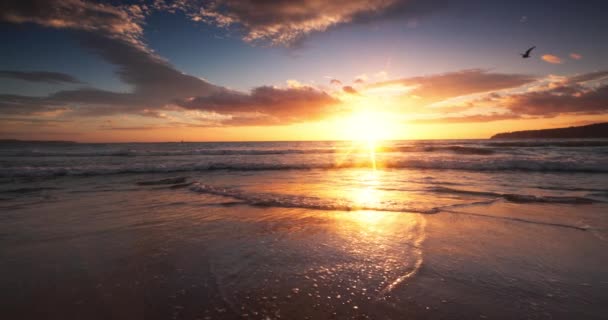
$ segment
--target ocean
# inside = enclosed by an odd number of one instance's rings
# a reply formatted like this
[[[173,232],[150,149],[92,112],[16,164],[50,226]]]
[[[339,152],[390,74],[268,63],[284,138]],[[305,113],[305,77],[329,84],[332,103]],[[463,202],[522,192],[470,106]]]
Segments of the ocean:
[[[604,319],[608,308],[608,140],[434,140],[430,141],[143,143],[0,143],[0,299],[7,319],[401,319],[408,318],[477,319]]]

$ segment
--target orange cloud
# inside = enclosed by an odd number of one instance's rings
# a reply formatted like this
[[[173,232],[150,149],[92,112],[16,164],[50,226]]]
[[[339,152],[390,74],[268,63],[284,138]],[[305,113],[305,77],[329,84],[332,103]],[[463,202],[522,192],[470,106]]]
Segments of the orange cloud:
[[[420,119],[412,121],[414,123],[466,123],[487,122],[500,121],[505,120],[518,119],[521,117],[512,113],[500,113],[492,112],[494,113],[486,114],[469,115],[461,116],[454,116],[437,118],[427,119]]]
[[[477,99],[468,101],[460,111],[458,106],[446,110],[457,112],[476,109],[480,114],[470,114],[463,115],[443,113],[443,117],[417,120],[416,122],[424,123],[443,122],[447,123],[462,122],[486,122],[513,119],[547,118],[562,115],[599,115],[608,113],[608,85],[600,82],[608,76],[608,71],[598,71],[590,73],[571,76],[549,85],[534,86],[525,91],[519,91],[508,93],[498,94],[494,92]],[[487,113],[488,109],[484,106],[490,106],[490,110],[502,110],[499,112]],[[541,85],[545,80],[540,80]]]
[[[429,103],[440,101],[446,99],[472,94],[512,88],[521,86],[536,81],[536,78],[523,74],[516,74],[494,73],[479,69],[470,69],[447,73],[418,77],[406,78],[375,83],[368,86],[371,88],[377,88],[399,84],[408,87],[414,87],[409,93],[410,95],[420,97],[424,102]]]
[[[572,53],[568,56],[571,56],[569,57],[575,60],[580,60],[584,57],[580,54],[576,53]]]
[[[351,94],[358,94],[357,90],[355,89],[351,86],[344,86],[343,89],[344,92]]]
[[[546,54],[541,57],[541,59],[544,61],[553,64],[560,64],[562,63],[562,59],[557,56],[550,54]]]
[[[320,119],[335,111],[332,107],[341,102],[324,92],[308,86],[281,88],[263,86],[255,88],[249,93],[244,93],[227,89],[215,94],[197,97],[175,102],[182,109],[210,112],[230,117],[219,121],[224,125],[253,125],[286,124]]]

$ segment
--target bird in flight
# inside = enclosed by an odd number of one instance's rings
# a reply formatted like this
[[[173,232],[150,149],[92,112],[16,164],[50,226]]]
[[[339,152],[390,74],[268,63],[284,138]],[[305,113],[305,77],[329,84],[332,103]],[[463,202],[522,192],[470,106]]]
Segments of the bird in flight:
[[[535,46],[534,46],[530,48],[525,52],[526,53],[521,54],[522,58],[530,58],[530,54],[533,49],[535,49]]]

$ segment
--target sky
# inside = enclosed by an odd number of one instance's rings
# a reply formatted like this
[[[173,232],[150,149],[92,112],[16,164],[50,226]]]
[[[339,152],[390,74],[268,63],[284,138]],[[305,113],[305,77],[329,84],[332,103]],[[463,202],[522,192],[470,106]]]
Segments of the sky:
[[[384,0],[173,0],[92,1],[76,0],[5,0],[0,5],[0,139],[68,140],[85,142],[295,140],[404,139],[444,139],[487,138],[499,132],[580,125],[608,121],[608,19],[604,19],[608,8],[606,1]],[[533,46],[529,59],[520,55]]]

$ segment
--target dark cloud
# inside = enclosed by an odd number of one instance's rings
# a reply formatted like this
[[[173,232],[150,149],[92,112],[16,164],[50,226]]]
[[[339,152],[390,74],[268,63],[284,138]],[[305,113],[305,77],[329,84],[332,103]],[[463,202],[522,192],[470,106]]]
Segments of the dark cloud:
[[[560,114],[572,113],[579,114],[591,114],[604,113],[608,112],[608,85],[601,86],[596,88],[591,88],[578,85],[565,85],[546,90],[529,92],[507,96],[501,103],[515,114],[545,116],[554,116]]]
[[[27,72],[20,71],[0,70],[0,77],[12,79],[16,79],[26,81],[35,82],[58,83],[67,83],[78,84],[83,83],[76,78],[70,75],[64,73],[52,72],[41,71]]]
[[[185,12],[193,21],[201,21],[223,27],[237,26],[243,33],[243,39],[248,42],[264,41],[276,45],[289,45],[309,34],[315,32],[321,32],[333,27],[350,23],[362,23],[396,17],[413,17],[431,12],[448,1],[442,0],[337,0],[330,1],[322,0],[275,0],[271,1],[247,0],[220,0],[205,2],[193,0],[180,0],[176,1],[159,1],[155,7],[160,10],[179,10]]]
[[[226,117],[225,123],[229,125],[237,124],[242,125],[246,122],[257,123],[287,123],[319,118],[328,107],[339,102],[326,93],[307,86],[283,89],[266,86],[256,88],[250,93],[240,92],[213,85],[201,79],[181,73],[160,58],[126,41],[88,33],[81,36],[82,44],[86,47],[118,67],[118,76],[126,83],[132,86],[132,91],[125,93],[102,90],[94,88],[81,88],[73,90],[63,90],[44,97],[33,97],[10,95],[0,95],[0,112],[4,114],[24,114],[46,111],[69,106],[72,114],[83,116],[94,116],[124,113],[156,117],[160,114],[158,111],[169,105],[176,105],[184,109],[210,111],[224,115],[238,114],[233,117]],[[259,114],[254,117],[237,115],[242,113]]]
[[[63,123],[68,122],[67,120],[53,119],[32,118],[28,118],[24,117],[21,118],[11,117],[7,118],[0,118],[0,121],[15,122],[19,122],[35,124],[39,124],[58,123]]]
[[[0,4],[0,21],[15,23],[34,23],[48,27],[81,30],[100,33],[112,38],[118,38],[141,46],[142,25],[145,15],[145,6],[131,5],[113,6],[109,4],[78,0],[2,0]]]
[[[121,80],[133,89],[129,92],[115,92],[93,88],[83,88],[59,91],[44,97],[32,97],[12,95],[0,95],[0,112],[4,114],[26,114],[69,108],[74,115],[89,116],[116,114],[134,114],[159,118],[163,108],[174,104],[184,109],[210,111],[224,116],[225,123],[232,125],[243,125],[247,123],[286,123],[320,118],[324,111],[338,101],[324,92],[308,87],[288,88],[284,89],[265,86],[257,87],[250,93],[243,93],[214,85],[202,79],[182,73],[163,59],[151,52],[139,39],[141,32],[130,11],[135,9],[125,6],[95,5],[76,0],[10,2],[1,4],[7,11],[1,16],[3,20],[11,22],[32,22],[52,27],[82,29],[78,37],[82,46],[118,67],[117,73]],[[75,24],[71,19],[83,19],[82,26]],[[88,25],[94,22],[100,25]]]
[[[331,85],[342,85],[342,82],[340,80],[336,79],[331,79],[330,82]]]
[[[0,117],[0,122],[6,126],[12,124],[18,124],[21,126],[29,126],[53,128],[62,127],[63,124],[70,123],[66,120],[54,119],[39,118],[23,117]]]
[[[65,109],[65,107],[59,103],[45,99],[46,98],[6,94],[0,94],[0,114],[5,115],[29,115]]]
[[[466,95],[506,89],[518,87],[536,81],[535,77],[529,75],[517,74],[494,73],[480,69],[472,69],[428,76],[407,78],[376,83],[369,87],[380,87],[388,85],[400,84],[415,87],[407,94],[421,98],[423,102],[429,103]]]
[[[345,86],[342,88],[344,92],[351,94],[358,94],[358,91],[351,86]]]
[[[577,75],[551,82],[546,86],[542,81],[540,86],[533,86],[522,92],[497,94],[491,93],[474,100],[465,103],[464,109],[472,109],[480,105],[491,105],[505,109],[507,113],[496,114],[486,120],[485,116],[478,116],[480,121],[500,120],[504,117],[553,117],[565,114],[603,114],[608,113],[608,84],[602,84],[601,80],[608,77],[608,71],[600,71]],[[457,121],[461,118],[449,118],[444,120],[448,122],[452,120]]]
[[[605,71],[599,71],[573,76],[568,78],[568,82],[571,83],[580,83],[584,82],[591,81],[599,80],[604,78],[608,78],[608,70],[603,70]]]
[[[113,92],[90,88],[66,91],[61,91],[50,96],[50,100],[89,106],[90,108],[79,110],[79,113],[92,115],[97,114],[126,112],[137,113],[144,109],[154,109],[161,108],[172,103],[172,101],[189,97],[203,96],[217,93],[226,90],[199,78],[185,74],[177,70],[163,59],[126,41],[106,37],[100,35],[86,33],[79,37],[83,46],[118,67],[117,73],[121,80],[132,87],[132,91],[128,93]]]
[[[80,37],[82,44],[119,68],[117,72],[122,81],[134,87],[133,93],[138,95],[145,96],[148,100],[174,98],[188,96],[200,95],[213,92],[221,88],[194,76],[187,75],[177,70],[163,59],[127,42],[96,35],[87,34]]]
[[[354,80],[354,83],[357,84],[364,84],[365,82],[366,81],[362,78],[358,78]]]
[[[337,0],[330,1],[318,0],[218,0],[212,1],[190,0],[154,0],[134,2],[121,5],[111,5],[117,2],[73,0],[5,0],[0,3],[0,20],[15,23],[34,23],[55,28],[65,28],[102,33],[109,37],[122,39],[143,47],[142,37],[143,31],[142,26],[147,15],[154,10],[174,13],[179,11],[185,13],[190,19],[215,25],[221,27],[235,27],[243,33],[243,39],[248,42],[262,41],[277,45],[290,45],[312,32],[321,32],[333,27],[353,23],[363,23],[397,17],[418,17],[445,5],[449,1],[445,0]]]

